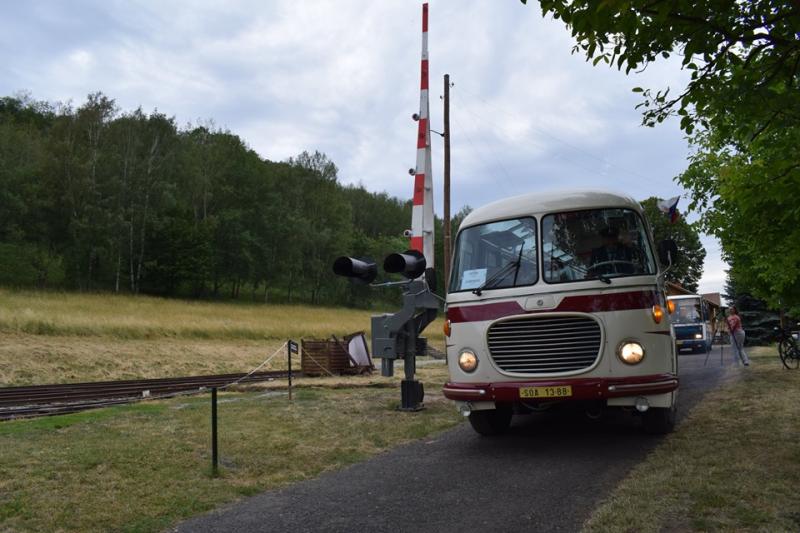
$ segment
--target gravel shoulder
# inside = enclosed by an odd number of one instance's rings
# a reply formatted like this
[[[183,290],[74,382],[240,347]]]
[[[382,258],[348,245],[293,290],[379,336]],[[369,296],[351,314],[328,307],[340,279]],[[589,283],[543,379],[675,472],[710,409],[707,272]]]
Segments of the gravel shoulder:
[[[593,422],[577,412],[557,414],[546,413],[516,418],[509,433],[498,438],[479,438],[466,423],[433,437],[402,446],[363,463],[279,490],[269,491],[180,524],[174,531],[186,532],[225,531],[254,532],[281,531],[508,531],[512,530],[577,531],[595,507],[663,438],[644,434],[637,421],[627,413]],[[723,367],[717,346],[705,365],[706,355],[680,355],[679,370],[681,380],[679,418],[684,416],[706,393],[724,379],[733,379],[727,369],[731,362],[727,348]]]

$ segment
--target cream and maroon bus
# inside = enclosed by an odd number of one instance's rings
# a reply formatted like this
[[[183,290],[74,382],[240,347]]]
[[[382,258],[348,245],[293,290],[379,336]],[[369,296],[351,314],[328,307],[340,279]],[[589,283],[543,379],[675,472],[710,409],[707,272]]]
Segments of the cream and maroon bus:
[[[663,282],[664,269],[676,258],[674,242],[659,243],[658,256],[640,204],[627,196],[592,190],[543,194],[530,194],[498,201],[470,212],[462,223],[455,242],[451,278],[447,297],[445,326],[449,380],[442,391],[484,436],[499,433],[509,428],[513,415],[545,409],[566,402],[582,402],[590,416],[598,416],[607,408],[627,408],[641,414],[645,430],[662,434],[674,428],[678,383],[677,362]]]

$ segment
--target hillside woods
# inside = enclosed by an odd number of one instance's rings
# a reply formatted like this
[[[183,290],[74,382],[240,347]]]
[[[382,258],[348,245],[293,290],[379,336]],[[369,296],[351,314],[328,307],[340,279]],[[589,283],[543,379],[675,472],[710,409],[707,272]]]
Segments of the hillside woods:
[[[396,296],[392,291],[374,293],[333,277],[330,264],[337,255],[348,254],[378,258],[408,247],[402,233],[410,223],[410,204],[381,193],[368,192],[363,186],[341,185],[336,165],[325,154],[304,152],[281,163],[262,158],[234,133],[207,125],[178,126],[175,120],[158,111],[121,111],[110,97],[96,92],[78,107],[10,97],[0,98],[0,285],[156,294],[169,296],[246,298],[260,301],[368,304],[368,296],[388,299]]]

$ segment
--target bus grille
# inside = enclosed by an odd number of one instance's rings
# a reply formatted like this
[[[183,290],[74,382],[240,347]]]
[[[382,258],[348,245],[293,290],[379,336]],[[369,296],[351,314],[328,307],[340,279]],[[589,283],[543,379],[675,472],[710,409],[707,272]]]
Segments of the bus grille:
[[[567,316],[548,317],[544,316],[534,316],[498,322],[490,327],[488,333],[488,343],[490,354],[496,365],[502,370],[508,372],[528,374],[547,374],[577,371],[591,367],[599,355],[601,344],[601,330],[598,322],[589,317]]]

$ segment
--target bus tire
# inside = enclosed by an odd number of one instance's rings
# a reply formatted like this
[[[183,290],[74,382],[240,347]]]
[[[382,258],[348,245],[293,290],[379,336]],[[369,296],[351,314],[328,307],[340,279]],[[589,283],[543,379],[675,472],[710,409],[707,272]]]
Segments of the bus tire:
[[[510,427],[513,411],[510,405],[506,405],[498,404],[496,409],[475,411],[471,412],[468,418],[471,425],[474,430],[481,435],[486,436],[492,436],[502,434]]]
[[[643,414],[643,427],[646,432],[652,434],[666,434],[672,432],[675,427],[677,407],[674,403],[672,407],[664,408],[651,408]]]

